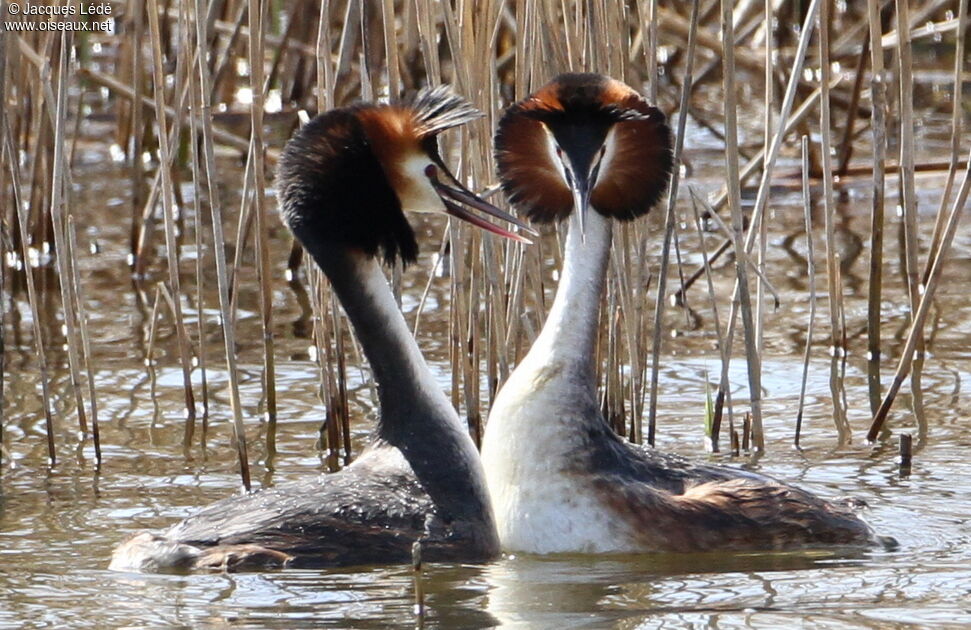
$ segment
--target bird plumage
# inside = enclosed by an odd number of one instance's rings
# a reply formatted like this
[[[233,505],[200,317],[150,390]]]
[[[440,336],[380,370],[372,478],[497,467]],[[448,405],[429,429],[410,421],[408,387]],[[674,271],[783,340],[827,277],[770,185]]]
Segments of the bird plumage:
[[[500,122],[496,142],[498,173],[510,200],[533,221],[570,220],[562,271],[554,300],[541,333],[496,396],[484,434],[481,456],[504,550],[541,553],[564,552],[674,552],[724,550],[784,549],[822,545],[867,545],[877,540],[872,530],[850,510],[763,475],[723,467],[693,464],[680,458],[629,443],[612,432],[598,405],[594,358],[614,220],[629,220],[646,213],[665,191],[672,167],[670,135],[662,114],[624,84],[600,75],[571,74],[558,77],[506,111]],[[588,202],[592,212],[582,221]]]
[[[563,177],[558,154],[566,146],[604,152],[599,177],[591,192],[590,203],[596,212],[624,221],[631,220],[646,213],[665,193],[672,165],[671,138],[663,114],[625,84],[597,74],[565,74],[505,111],[498,125],[495,141],[496,161],[503,189],[513,204],[533,222],[544,223],[566,219],[574,208],[569,182]]]
[[[295,133],[282,152],[276,181],[282,218],[298,238],[315,238],[356,248],[369,256],[381,255],[388,264],[400,257],[405,264],[416,261],[418,248],[415,234],[401,210],[401,205],[374,147],[379,141],[368,130],[364,121],[379,108],[365,104],[330,111],[314,118]]]
[[[418,92],[409,108],[413,111],[415,133],[421,138],[425,138],[436,135],[450,128],[460,126],[479,118],[483,117],[483,113],[475,108],[467,101],[453,92],[448,86],[443,85]]]
[[[438,152],[438,134],[482,116],[480,112],[445,85],[419,91],[412,100],[393,104],[362,103],[320,114],[298,130],[284,148],[278,167],[277,182],[282,218],[300,240],[311,239],[355,248],[370,256],[381,255],[389,264],[399,257],[406,265],[416,260],[418,249],[415,234],[405,217],[404,212],[444,212],[503,236],[525,240],[454,206],[457,195],[467,205],[474,196],[451,174]],[[528,226],[488,203],[472,200],[473,207],[529,230]],[[452,184],[443,186],[441,178]]]
[[[377,430],[370,446],[350,465],[339,472],[300,480],[214,503],[158,535],[140,534],[117,547],[110,568],[144,570],[317,566],[408,562],[413,542],[421,541],[425,559],[476,562],[497,556],[498,540],[479,457],[467,430],[427,366],[394,299],[378,260],[413,262],[418,254],[417,240],[404,212],[426,211],[446,213],[507,237],[522,239],[458,206],[460,202],[502,219],[510,216],[467,191],[448,171],[437,151],[436,134],[475,118],[477,111],[446,87],[421,91],[412,102],[388,105],[360,104],[323,113],[298,130],[282,152],[276,181],[282,218],[327,277],[354,329],[377,383],[380,411]]]

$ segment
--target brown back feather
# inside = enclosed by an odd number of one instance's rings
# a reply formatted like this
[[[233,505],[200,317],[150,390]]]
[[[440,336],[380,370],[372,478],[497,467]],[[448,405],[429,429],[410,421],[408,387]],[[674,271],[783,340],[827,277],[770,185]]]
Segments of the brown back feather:
[[[830,545],[858,545],[872,543],[873,535],[868,526],[848,510],[821,500],[797,488],[775,483],[757,483],[743,479],[709,482],[691,487],[682,494],[673,494],[644,483],[620,483],[605,476],[595,480],[595,486],[606,508],[625,519],[646,549],[668,552],[775,550]]]

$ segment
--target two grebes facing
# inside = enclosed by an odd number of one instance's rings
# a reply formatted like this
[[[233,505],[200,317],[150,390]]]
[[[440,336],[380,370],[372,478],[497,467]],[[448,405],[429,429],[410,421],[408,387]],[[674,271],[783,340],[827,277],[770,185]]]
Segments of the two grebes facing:
[[[112,570],[231,569],[277,566],[316,567],[410,562],[413,542],[419,541],[427,561],[485,562],[505,551],[537,553],[693,552],[723,550],[779,550],[826,546],[868,546],[880,542],[873,530],[849,509],[765,476],[732,468],[697,464],[625,441],[607,426],[597,401],[594,358],[614,222],[634,221],[661,200],[673,168],[671,135],[663,114],[626,84],[598,74],[564,74],[505,111],[495,137],[496,164],[503,191],[519,212],[535,223],[570,221],[555,300],[540,335],[497,394],[486,426],[480,458],[466,428],[430,371],[388,287],[380,262],[415,262],[419,245],[406,215],[417,211],[447,214],[505,238],[528,241],[472,212],[476,210],[530,232],[525,224],[471,192],[451,174],[438,153],[438,134],[479,117],[479,112],[446,87],[426,89],[404,104],[360,104],[323,113],[298,130],[282,152],[276,184],[283,220],[329,280],[347,315],[375,376],[380,416],[372,443],[344,470],[218,501],[158,535],[141,533],[114,550]]]

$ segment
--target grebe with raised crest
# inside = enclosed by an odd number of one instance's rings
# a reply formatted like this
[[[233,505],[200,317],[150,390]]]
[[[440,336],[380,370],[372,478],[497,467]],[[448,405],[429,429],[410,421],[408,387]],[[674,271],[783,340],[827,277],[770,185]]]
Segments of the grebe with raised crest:
[[[482,458],[503,550],[538,553],[575,552],[689,552],[723,550],[774,550],[817,546],[868,545],[879,542],[871,528],[849,509],[763,475],[725,467],[693,464],[685,459],[628,443],[608,426],[598,404],[594,357],[614,221],[630,221],[646,213],[665,193],[673,164],[670,133],[663,114],[625,84],[598,74],[564,74],[508,109],[501,118],[495,139],[497,166],[504,191],[515,206],[535,223],[569,220],[563,265],[554,301],[540,335],[497,394],[483,435]]]
[[[444,130],[467,123],[481,114],[447,87],[422,90],[410,103],[391,105],[360,104],[323,113],[299,129],[285,147],[279,163],[276,185],[283,219],[331,283],[363,348],[377,385],[380,410],[375,439],[355,461],[339,472],[316,476],[216,502],[159,534],[141,533],[123,543],[114,551],[110,567],[117,570],[230,569],[288,566],[303,567],[398,563],[410,561],[413,543],[420,540],[425,560],[471,562],[491,560],[500,550],[480,460],[468,431],[431,373],[393,298],[379,260],[414,262],[419,248],[405,213],[440,211],[520,242],[526,240],[471,213],[460,202],[529,230],[518,220],[474,195],[451,175],[437,151],[437,136]]]

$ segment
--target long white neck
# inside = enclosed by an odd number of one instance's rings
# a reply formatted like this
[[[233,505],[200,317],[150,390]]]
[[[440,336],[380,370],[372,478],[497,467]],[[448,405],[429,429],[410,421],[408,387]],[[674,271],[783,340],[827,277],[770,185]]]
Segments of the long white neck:
[[[534,367],[540,364],[557,367],[556,373],[570,380],[572,390],[582,386],[585,396],[595,394],[595,353],[599,327],[600,304],[604,286],[612,235],[612,221],[591,209],[585,218],[582,233],[575,214],[571,216],[567,237],[563,267],[553,304],[540,334],[533,344],[522,364]]]
[[[599,314],[611,242],[611,221],[592,210],[586,215],[582,235],[577,220],[571,217],[563,266],[554,302],[542,330],[529,351],[498,392],[490,413],[482,445],[482,460],[504,550],[534,550],[539,551],[576,550],[572,545],[577,536],[610,539],[609,529],[598,518],[589,518],[589,499],[578,495],[572,471],[576,462],[591,453],[591,445],[603,441],[610,432],[599,407],[596,383],[595,354],[599,328]]]

